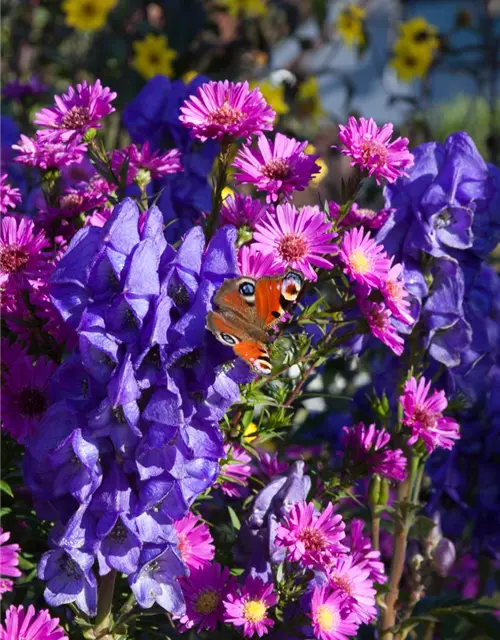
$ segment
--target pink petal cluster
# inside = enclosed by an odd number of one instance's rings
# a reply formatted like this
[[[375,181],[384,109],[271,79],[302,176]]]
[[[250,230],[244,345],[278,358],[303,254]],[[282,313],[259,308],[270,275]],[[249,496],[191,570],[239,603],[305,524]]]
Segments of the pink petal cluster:
[[[274,587],[272,583],[267,584],[258,578],[249,577],[244,584],[239,586],[233,592],[229,592],[224,601],[225,613],[224,618],[225,622],[237,626],[243,626],[243,637],[252,637],[256,634],[260,637],[267,633],[269,628],[274,627],[274,621],[268,616],[268,610],[277,603],[277,596],[274,592]]]
[[[364,524],[362,520],[358,519],[354,519],[350,521],[345,541],[349,548],[353,558],[354,563],[368,570],[370,579],[377,583],[382,584],[388,581],[384,565],[381,559],[380,551],[374,550],[370,538],[363,534]]]
[[[19,151],[14,160],[19,163],[43,170],[56,169],[60,169],[69,165],[81,163],[87,150],[87,145],[76,140],[72,140],[65,142],[41,140],[39,137],[30,138],[22,134],[17,145],[12,145],[12,149]]]
[[[306,206],[298,210],[292,205],[288,203],[276,207],[275,211],[269,213],[255,228],[253,247],[264,255],[273,254],[274,264],[280,267],[283,271],[288,268],[294,269],[301,272],[309,280],[316,281],[317,277],[313,266],[329,269],[333,266],[331,261],[322,256],[336,253],[336,248],[331,241],[337,236],[331,229],[331,225],[325,218],[324,213],[320,211],[318,207]]]
[[[346,547],[340,542],[345,536],[345,525],[340,514],[333,514],[333,504],[329,503],[325,510],[321,514],[317,511],[313,503],[300,502],[293,505],[289,513],[280,524],[277,529],[275,541],[278,546],[285,547],[288,559],[295,562],[299,562],[304,567],[320,569],[329,566],[335,556],[346,551]]]
[[[407,175],[406,170],[413,165],[414,157],[408,150],[408,139],[400,137],[390,143],[390,139],[393,133],[393,124],[387,124],[379,128],[372,118],[367,120],[361,116],[359,122],[351,115],[347,125],[339,125],[339,139],[347,149],[341,149],[341,153],[352,158],[351,166],[359,165],[362,171],[367,171],[369,176],[373,176],[379,185],[382,177],[391,183],[400,177]]]
[[[248,138],[265,130],[271,130],[275,116],[275,112],[266,102],[258,88],[250,90],[248,82],[235,83],[227,81],[209,82],[199,87],[196,94],[189,97],[181,107],[180,121],[191,130],[192,135],[203,142],[210,138],[219,141],[234,140],[238,138]]]
[[[257,279],[262,277],[276,275],[284,273],[284,268],[275,262],[275,258],[273,253],[264,254],[258,250],[255,244],[241,246],[238,255],[238,265],[242,275],[251,277]]]
[[[378,211],[366,208],[362,208],[355,202],[346,216],[341,220],[340,227],[343,228],[362,225],[373,230],[378,230],[384,225],[393,209],[382,209]],[[328,202],[328,210],[329,214],[333,219],[338,220],[340,209],[340,205],[334,201]]]
[[[124,162],[128,160],[127,184],[132,183],[141,169],[150,172],[151,177],[155,179],[170,174],[176,173],[182,171],[181,156],[181,152],[177,149],[172,149],[162,154],[159,150],[152,150],[147,140],[140,149],[134,143],[121,150],[114,150],[111,159],[111,166],[117,177],[120,175]]]
[[[22,201],[20,190],[11,186],[7,181],[9,176],[5,173],[0,175],[0,213],[5,214],[9,208],[14,208]]]
[[[357,632],[358,626],[341,593],[332,589],[327,584],[314,588],[311,599],[311,609],[308,615],[311,618],[314,637],[320,640],[346,640],[353,637]]]
[[[389,445],[390,441],[390,434],[384,429],[376,429],[374,423],[366,427],[362,422],[352,427],[343,427],[343,433],[342,442],[345,448],[345,459],[349,465],[359,465],[365,467],[368,473],[376,473],[391,480],[402,481],[406,478],[406,460],[401,449],[391,449]]]
[[[0,627],[0,640],[68,640],[67,636],[62,628],[59,624],[59,618],[51,618],[48,610],[42,610],[37,612],[31,604],[26,611],[22,605],[17,607],[13,605],[5,612],[5,621]]]
[[[262,219],[266,212],[266,207],[258,200],[253,199],[251,196],[238,193],[229,196],[225,199],[221,208],[220,216],[222,224],[231,224],[238,228],[246,226],[253,230],[258,222]]]
[[[215,553],[215,549],[212,536],[207,525],[197,516],[189,512],[185,517],[178,521],[174,522],[174,527],[178,540],[178,549],[182,559],[190,569],[199,569],[209,564],[213,560]]]
[[[308,142],[299,142],[293,138],[289,138],[278,132],[273,142],[263,135],[259,136],[256,150],[245,144],[235,158],[233,165],[239,171],[234,177],[240,183],[247,183],[254,184],[258,190],[266,192],[266,202],[276,202],[281,195],[288,199],[295,190],[301,191],[306,188],[314,174],[318,173],[319,167],[315,161],[320,155],[311,155],[304,152]]]
[[[247,494],[248,477],[252,474],[251,458],[246,452],[244,448],[238,445],[227,444],[223,446],[226,456],[225,461],[221,466],[220,473],[221,473],[220,484],[221,490],[227,495],[231,497],[242,497]]]
[[[370,577],[370,572],[368,568],[361,564],[356,564],[352,555],[345,555],[334,559],[334,560],[327,573],[330,586],[335,590],[342,595],[349,610],[357,624],[365,624],[369,623],[375,619],[377,614],[375,596],[376,592],[373,586],[373,581]]]
[[[360,309],[366,320],[372,334],[392,350],[398,356],[402,355],[404,348],[404,340],[397,331],[391,320],[392,314],[390,310],[382,303],[373,302],[365,298],[359,301]]]
[[[427,382],[423,376],[418,382],[414,376],[406,382],[399,400],[403,409],[403,417],[402,422],[411,429],[411,435],[407,444],[414,444],[420,437],[430,454],[437,448],[451,449],[460,437],[459,426],[454,419],[443,416],[443,412],[449,405],[444,391],[435,390],[431,393],[431,381]]]
[[[19,549],[19,544],[6,544],[10,538],[10,532],[6,532],[0,526],[0,601],[2,598],[2,594],[13,590],[13,581],[9,578],[14,578],[22,576],[21,572],[18,568],[19,559],[18,555]]]
[[[38,133],[39,138],[54,143],[66,143],[76,140],[78,143],[90,128],[97,129],[102,127],[101,120],[116,110],[110,105],[117,95],[108,88],[102,86],[99,79],[93,84],[89,84],[85,81],[77,85],[76,89],[70,86],[67,92],[61,96],[55,95],[55,104],[50,108],[44,108],[35,115],[34,123],[42,128]]]

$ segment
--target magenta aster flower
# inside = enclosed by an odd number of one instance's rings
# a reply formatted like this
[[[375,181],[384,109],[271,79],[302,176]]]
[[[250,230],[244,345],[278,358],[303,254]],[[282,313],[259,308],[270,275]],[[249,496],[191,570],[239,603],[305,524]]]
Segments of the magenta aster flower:
[[[227,81],[209,82],[199,87],[196,94],[189,97],[181,107],[180,121],[191,130],[192,135],[203,142],[210,138],[219,141],[230,139],[248,138],[252,135],[261,133],[265,130],[271,130],[275,116],[275,112],[266,102],[258,88],[250,90],[248,82],[240,83],[234,83]]]
[[[133,182],[140,170],[149,171],[151,178],[159,178],[166,175],[182,171],[181,158],[181,152],[177,149],[172,149],[162,154],[158,150],[152,151],[147,140],[140,149],[134,144],[132,144],[122,150],[114,150],[111,159],[111,165],[114,172],[118,175],[125,160],[129,161],[127,180],[128,183]]]
[[[69,640],[60,624],[58,618],[51,618],[48,610],[41,610],[38,614],[32,604],[29,606],[26,613],[22,605],[17,607],[13,605],[6,611],[4,623],[0,627],[0,640]]]
[[[399,263],[392,265],[393,258],[391,258],[389,271],[385,279],[381,284],[380,288],[386,305],[396,319],[407,325],[412,325],[415,321],[410,312],[409,292],[405,288],[404,282],[401,276],[403,269],[402,265]]]
[[[342,240],[339,257],[344,266],[344,273],[348,274],[350,279],[368,287],[378,288],[385,280],[389,271],[390,261],[382,246],[377,244],[371,237],[369,232],[364,233],[364,229],[362,228],[355,228],[345,233]]]
[[[308,614],[311,619],[315,638],[319,640],[347,640],[355,635],[359,626],[355,621],[353,615],[349,611],[345,604],[343,596],[326,585],[314,589],[311,600],[311,612]]]
[[[430,395],[431,381],[427,382],[423,376],[417,383],[416,377],[412,377],[405,384],[402,394],[399,399],[403,409],[403,424],[411,428],[412,432],[408,444],[414,444],[420,437],[429,452],[433,452],[437,447],[451,449],[460,437],[458,424],[452,418],[444,417],[442,412],[447,408],[448,403],[444,391],[434,390]]]
[[[286,548],[289,560],[299,562],[305,567],[316,568],[321,568],[329,565],[335,555],[346,551],[346,549],[340,542],[345,536],[345,525],[340,514],[333,514],[333,506],[331,502],[321,514],[317,512],[313,503],[300,502],[293,505],[289,513],[278,527],[276,534],[276,544]]]
[[[302,191],[307,187],[313,175],[319,172],[320,168],[315,161],[320,155],[311,155],[304,152],[307,142],[299,142],[280,133],[277,133],[273,144],[264,134],[258,137],[258,149],[253,149],[245,144],[239,152],[234,161],[233,166],[240,171],[233,176],[238,182],[255,184],[256,188],[267,193],[266,202],[276,202],[281,194],[288,198],[296,190]]]
[[[84,81],[76,86],[76,90],[71,86],[63,96],[55,95],[55,105],[50,108],[44,108],[35,115],[34,124],[45,128],[39,131],[40,139],[66,143],[74,140],[79,141],[90,128],[97,129],[102,127],[101,120],[115,110],[110,104],[118,95],[107,87],[103,87],[98,79],[93,85]]]
[[[268,609],[277,603],[277,597],[275,593],[273,584],[266,584],[258,578],[249,577],[244,584],[237,589],[235,593],[229,592],[224,601],[225,613],[224,618],[226,622],[235,626],[243,626],[243,637],[252,637],[256,633],[260,637],[268,633],[269,628],[274,627],[274,621],[268,617]]]
[[[198,569],[210,563],[215,554],[215,548],[213,544],[213,540],[208,527],[199,517],[189,512],[185,517],[178,521],[174,522],[174,528],[176,532],[178,540],[178,549],[182,559],[190,569]]]
[[[266,477],[270,479],[276,475],[280,474],[287,470],[289,466],[287,462],[278,460],[278,454],[265,452],[259,456],[259,470],[260,474],[264,474]]]
[[[345,541],[349,548],[355,564],[367,569],[369,573],[369,578],[375,582],[381,584],[387,582],[387,577],[384,565],[381,559],[380,551],[373,549],[371,541],[369,537],[363,534],[364,524],[362,520],[358,519],[352,519],[349,524],[349,529]]]
[[[7,338],[2,338],[1,341],[1,353],[0,351],[1,359],[0,366],[2,385],[4,385],[12,366],[19,358],[26,357],[27,353],[24,347],[18,342],[10,343]]]
[[[345,448],[345,458],[349,465],[363,465],[369,473],[376,473],[391,480],[402,481],[406,478],[406,460],[401,449],[393,450],[389,448],[390,434],[384,429],[377,430],[373,423],[367,428],[362,422],[352,427],[343,427],[344,434],[341,438]]]
[[[363,225],[373,230],[378,230],[384,225],[393,209],[382,209],[378,211],[366,208],[362,208],[355,202],[348,213],[342,221],[340,226],[345,227],[358,226]],[[328,206],[329,214],[333,219],[337,219],[340,211],[340,205],[334,201],[329,201]]]
[[[251,458],[246,452],[244,448],[238,445],[224,444],[225,458],[221,463],[220,474],[221,474],[220,483],[221,490],[227,495],[233,497],[242,497],[247,494],[248,477],[252,474]]]
[[[182,631],[195,627],[198,632],[204,629],[214,630],[218,622],[223,620],[225,608],[223,602],[227,595],[229,589],[234,589],[235,582],[234,578],[230,578],[229,569],[224,567],[217,563],[213,563],[191,571],[189,577],[180,579],[180,583],[184,596],[186,607],[186,613],[178,620],[183,626]]]
[[[220,216],[222,224],[231,224],[238,228],[246,226],[253,230],[258,222],[261,220],[266,212],[266,206],[262,204],[259,200],[254,199],[248,195],[238,193],[226,197],[221,208]]]
[[[35,284],[47,275],[49,268],[46,256],[42,250],[48,247],[48,243],[43,232],[35,234],[33,221],[25,217],[17,218],[13,216],[7,216],[2,219],[0,233],[0,286],[9,293],[14,293],[29,286],[29,284]]]
[[[4,214],[7,213],[8,208],[15,208],[19,202],[20,203],[22,199],[20,191],[16,188],[7,183],[8,178],[8,174],[1,174],[0,179],[0,213]]]
[[[20,570],[17,568],[19,561],[18,553],[19,549],[19,544],[5,544],[10,538],[10,532],[6,532],[0,526],[0,601],[2,598],[2,594],[13,589],[13,581],[8,578],[19,577],[22,575]]]
[[[330,583],[333,589],[344,595],[346,603],[353,616],[354,621],[358,624],[368,623],[375,619],[377,614],[375,596],[375,590],[371,579],[369,570],[361,565],[354,563],[352,554],[351,555],[335,558],[328,570],[328,575]]]
[[[19,151],[14,160],[19,163],[44,170],[51,169],[60,169],[65,166],[81,163],[87,150],[87,145],[72,141],[67,143],[44,141],[38,138],[29,138],[21,133],[21,137],[17,145],[12,145],[13,149]]]
[[[266,255],[257,250],[255,244],[250,245],[245,245],[241,247],[238,253],[238,263],[241,274],[247,276],[257,279],[262,277],[275,275],[284,273],[284,268],[275,262],[274,255],[270,253]]]
[[[355,117],[350,116],[347,126],[339,125],[339,140],[347,147],[339,152],[352,158],[351,166],[359,165],[362,170],[366,170],[370,176],[374,176],[378,185],[382,177],[386,178],[388,182],[392,183],[399,177],[407,175],[405,170],[413,165],[414,157],[408,150],[408,139],[399,137],[392,142],[388,142],[393,134],[393,124],[386,124],[380,129],[373,119],[360,118],[359,125]]]
[[[368,323],[371,333],[392,350],[396,355],[400,356],[404,350],[404,340],[397,332],[391,321],[392,314],[390,310],[386,308],[385,304],[372,302],[365,298],[359,302],[360,308],[364,316]]]
[[[316,206],[305,206],[298,211],[292,204],[277,205],[275,212],[268,213],[267,217],[257,225],[254,234],[254,242],[255,250],[260,252],[264,255],[273,254],[276,263],[284,270],[289,267],[303,273],[306,278],[316,282],[317,276],[312,266],[329,269],[334,265],[321,255],[326,254],[333,254],[337,249],[331,242],[337,235],[331,231],[331,225],[326,221],[323,213]]]
[[[21,444],[30,436],[35,433],[39,423],[49,405],[49,383],[57,367],[53,361],[40,357],[34,364],[32,357],[28,356],[11,365],[8,377],[8,384],[2,386],[2,428],[6,431]]]

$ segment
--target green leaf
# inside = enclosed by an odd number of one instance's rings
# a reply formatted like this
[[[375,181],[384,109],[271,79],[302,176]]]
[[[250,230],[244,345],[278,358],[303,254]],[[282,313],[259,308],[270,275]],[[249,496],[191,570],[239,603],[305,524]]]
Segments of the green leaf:
[[[241,528],[241,524],[239,519],[236,513],[232,507],[228,506],[227,507],[230,517],[231,522],[234,528],[239,531]]]
[[[420,538],[424,539],[428,537],[432,530],[435,528],[436,524],[432,519],[422,515],[420,515],[415,518],[415,521],[411,529],[411,535]]]
[[[10,486],[6,481],[2,480],[0,482],[0,488],[2,492],[7,493],[11,498],[12,496],[13,499],[14,495]]]

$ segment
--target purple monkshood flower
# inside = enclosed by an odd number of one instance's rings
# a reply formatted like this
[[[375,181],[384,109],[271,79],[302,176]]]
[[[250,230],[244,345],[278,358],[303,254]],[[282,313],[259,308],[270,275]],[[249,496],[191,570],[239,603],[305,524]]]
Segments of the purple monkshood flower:
[[[59,169],[69,165],[81,163],[87,150],[87,145],[79,142],[71,140],[67,143],[58,141],[54,142],[43,140],[38,137],[34,138],[29,138],[22,134],[17,145],[12,145],[13,149],[19,152],[15,158],[16,162],[44,170],[53,169]]]
[[[408,138],[398,138],[390,143],[389,141],[393,133],[393,124],[387,124],[379,128],[373,119],[360,118],[359,125],[355,117],[350,116],[347,126],[339,125],[339,139],[345,145],[346,149],[341,149],[341,154],[346,155],[352,158],[351,166],[359,165],[362,171],[367,171],[369,176],[373,176],[379,185],[382,177],[391,183],[400,177],[407,175],[406,170],[413,165],[414,157],[408,150]]]
[[[51,618],[48,610],[42,610],[37,612],[31,604],[25,612],[23,605],[17,606],[11,605],[5,614],[5,621],[0,627],[0,640],[69,640],[63,629],[59,624],[59,618]]]
[[[241,138],[248,138],[265,130],[271,130],[275,115],[274,110],[267,104],[258,88],[250,90],[248,82],[234,83],[227,81],[209,82],[199,87],[196,93],[186,100],[181,108],[180,121],[191,130],[193,136],[204,142],[208,139],[213,139],[219,141]]]
[[[36,97],[48,92],[49,88],[46,84],[42,83],[38,77],[34,75],[28,81],[12,80],[14,81],[5,82],[2,88],[2,95],[4,100],[19,101],[28,98]]]
[[[348,465],[360,465],[370,473],[376,473],[391,480],[402,481],[406,478],[406,460],[401,449],[392,449],[388,446],[390,442],[390,434],[384,429],[376,429],[374,423],[366,427],[362,422],[352,427],[343,427],[344,434],[342,440],[345,450],[345,460]]]
[[[22,199],[20,191],[16,188],[7,183],[8,175],[4,173],[0,177],[0,213],[4,214],[11,208],[15,209],[18,203],[20,203]]]
[[[289,138],[278,132],[273,143],[264,135],[259,136],[257,144],[259,150],[255,150],[245,144],[235,158],[233,165],[239,172],[234,176],[238,182],[254,184],[258,190],[267,192],[266,199],[268,203],[276,202],[281,194],[288,199],[295,190],[302,191],[307,187],[313,175],[319,172],[319,165],[315,162],[319,155],[311,155],[304,152],[308,142],[299,142],[293,138]]]
[[[55,96],[55,105],[50,108],[44,108],[35,115],[34,124],[44,128],[37,132],[41,140],[47,140],[54,143],[67,143],[74,140],[80,141],[85,133],[91,128],[102,128],[101,120],[115,110],[111,105],[117,94],[106,87],[102,86],[99,79],[93,84],[88,84],[85,80],[80,84],[76,85],[76,90],[70,86],[67,92],[61,96]]]
[[[222,224],[231,224],[238,228],[246,226],[254,230],[257,224],[266,213],[266,206],[259,201],[254,199],[250,196],[245,194],[235,193],[226,197],[222,205],[220,215]]]

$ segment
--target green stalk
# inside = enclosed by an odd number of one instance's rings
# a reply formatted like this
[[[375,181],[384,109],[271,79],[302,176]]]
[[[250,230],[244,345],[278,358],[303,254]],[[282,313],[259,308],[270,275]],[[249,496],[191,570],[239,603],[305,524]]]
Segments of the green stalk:
[[[98,596],[97,613],[94,628],[94,632],[96,640],[112,640],[112,636],[110,632],[111,617],[116,574],[116,570],[112,570],[101,578],[99,586]]]
[[[214,185],[212,197],[212,206],[210,214],[206,222],[205,229],[205,236],[208,243],[215,231],[219,214],[222,206],[222,194],[223,190],[227,184],[228,171],[232,158],[232,146],[230,142],[223,142],[218,156],[215,163],[214,180]]]

